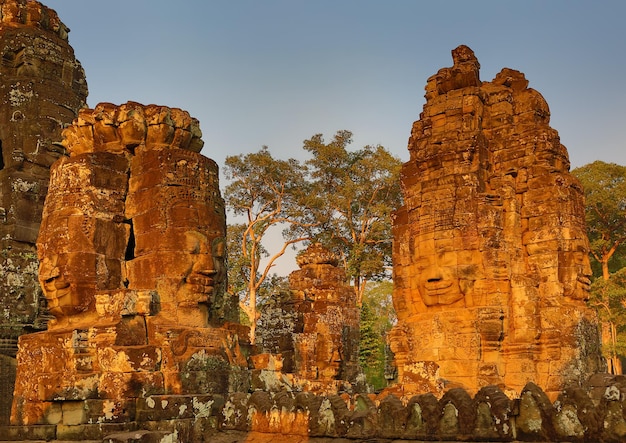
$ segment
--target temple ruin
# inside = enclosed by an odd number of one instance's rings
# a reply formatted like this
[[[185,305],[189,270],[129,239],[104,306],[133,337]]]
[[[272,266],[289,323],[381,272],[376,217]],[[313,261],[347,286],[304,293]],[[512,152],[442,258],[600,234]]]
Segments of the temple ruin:
[[[12,417],[12,423],[25,425],[45,423],[72,407],[84,410],[86,421],[91,411],[121,414],[147,395],[169,395],[170,401],[187,394],[223,394],[247,389],[246,360],[248,329],[231,321],[238,318],[237,304],[225,292],[225,211],[218,184],[217,164],[198,153],[203,145],[197,121],[184,111],[152,105],[145,106],[130,102],[121,106],[102,104],[93,109],[82,109],[73,124],[63,131],[63,144],[69,154],[53,165],[38,241],[39,279],[53,317],[46,331],[20,336]]]
[[[358,360],[359,322],[360,316],[354,289],[347,284],[345,270],[338,265],[338,260],[332,252],[318,243],[314,243],[298,255],[297,260],[300,269],[292,272],[289,277],[290,292],[281,297],[279,293],[264,306],[258,330],[258,354],[252,357],[255,368],[252,378],[252,385],[267,390],[303,390],[320,394],[335,393],[341,391],[353,392],[358,389],[360,370]]]
[[[596,319],[585,303],[591,286],[582,188],[569,173],[568,153],[549,123],[549,105],[520,72],[505,67],[491,82],[480,81],[478,59],[466,45],[452,51],[453,64],[427,79],[425,108],[412,128],[402,179],[405,205],[396,211],[394,221],[394,303],[399,321],[390,334],[397,372],[397,383],[380,392],[367,391],[358,362],[359,308],[336,257],[320,244],[311,244],[298,258],[299,268],[289,276],[290,289],[264,306],[255,346],[248,342],[249,329],[239,323],[238,300],[226,292],[226,216],[215,162],[199,153],[203,145],[198,121],[181,109],[132,102],[84,108],[87,91],[84,73],[67,41],[68,30],[53,11],[34,0],[0,0],[0,88],[2,92],[0,135],[0,214],[3,255],[0,303],[5,314],[0,323],[0,440],[19,441],[194,442],[376,440],[622,442],[626,437],[626,382],[603,372]]]
[[[470,47],[461,46],[452,51],[454,66],[442,69],[427,80],[425,108],[413,126],[409,143],[410,160],[403,165],[402,177],[405,205],[396,212],[394,224],[394,305],[399,319],[390,336],[398,370],[398,381],[405,393],[429,391],[438,394],[457,386],[473,392],[492,384],[518,393],[530,380],[543,388],[554,399],[565,386],[580,385],[592,374],[601,370],[598,329],[594,313],[586,306],[591,278],[584,212],[583,189],[569,171],[568,155],[555,130],[549,126],[550,109],[541,95],[529,87],[523,73],[505,67],[490,83],[479,79],[479,63]]]
[[[85,105],[87,86],[84,72],[68,42],[68,30],[54,11],[37,2],[4,0],[0,2],[0,97],[0,198],[0,232],[2,255],[0,262],[0,311],[4,312],[0,320],[0,424],[8,423],[15,373],[15,357],[18,337],[24,333],[45,329],[48,316],[37,278],[38,265],[35,244],[47,189],[50,165],[66,152],[59,144],[62,129],[74,119],[78,110]]]

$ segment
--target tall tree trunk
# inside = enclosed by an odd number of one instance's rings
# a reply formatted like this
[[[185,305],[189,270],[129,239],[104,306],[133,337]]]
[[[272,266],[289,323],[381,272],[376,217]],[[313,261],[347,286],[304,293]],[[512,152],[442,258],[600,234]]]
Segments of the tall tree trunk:
[[[602,259],[601,263],[602,269],[602,274],[603,278],[605,281],[609,280],[610,276],[608,264],[609,256],[603,256]]]
[[[611,343],[611,349],[610,354],[607,358],[608,373],[615,375],[622,375],[622,366],[621,361],[615,350],[617,342],[617,337],[616,328],[612,321],[603,321],[601,325],[601,338],[603,343]],[[610,277],[608,262],[610,255],[605,254],[602,258],[601,263],[603,280],[608,281]],[[609,300],[607,299],[603,302],[609,307]]]
[[[616,328],[612,321],[606,321],[602,323],[602,342],[605,343],[610,344],[610,349],[609,354],[607,357],[607,372],[614,375],[622,375],[622,368],[621,361],[615,350],[615,346],[617,341]]]
[[[249,305],[247,313],[250,321],[250,340],[251,344],[254,344],[256,339],[256,326],[258,315],[256,304],[256,297],[257,299],[256,288],[252,284],[250,288],[249,301]]]

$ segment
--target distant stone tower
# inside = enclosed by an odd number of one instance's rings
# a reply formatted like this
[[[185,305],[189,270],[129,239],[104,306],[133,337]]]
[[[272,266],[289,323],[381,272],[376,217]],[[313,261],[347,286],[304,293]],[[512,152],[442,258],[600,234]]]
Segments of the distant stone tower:
[[[399,382],[407,392],[440,392],[459,385],[472,393],[489,384],[519,391],[531,380],[553,396],[566,385],[579,384],[600,368],[599,340],[595,315],[586,307],[591,275],[585,226],[583,194],[580,184],[569,172],[568,153],[549,123],[550,109],[541,94],[530,88],[522,72],[504,68],[490,83],[479,80],[479,64],[470,47],[461,46],[452,51],[454,66],[442,69],[426,83],[426,103],[418,121],[414,123],[409,143],[410,160],[403,165],[404,206],[396,212],[394,223],[394,302],[398,319],[390,338],[398,370]]]
[[[0,237],[1,241],[0,276],[0,372],[0,424],[7,421],[10,410],[18,336],[24,332],[45,328],[44,302],[37,279],[38,266],[35,245],[49,178],[49,166],[64,153],[64,148],[56,143],[61,141],[61,130],[74,119],[78,110],[85,105],[87,90],[84,72],[68,42],[68,29],[59,19],[56,13],[38,2],[29,0],[0,0]]]
[[[346,284],[345,269],[338,265],[338,259],[333,253],[318,243],[313,243],[296,258],[300,268],[289,275],[290,295],[282,299],[269,301],[264,307],[259,324],[257,345],[267,353],[253,358],[256,368],[262,375],[253,377],[253,387],[260,387],[265,390],[286,389],[282,383],[270,384],[267,380],[274,381],[263,372],[269,369],[283,372],[275,379],[289,380],[290,388],[322,393],[335,392],[341,387],[345,388],[346,382],[355,388],[360,372],[358,354],[360,313],[353,288]],[[254,384],[257,379],[267,383]]]
[[[355,290],[345,283],[345,269],[338,265],[338,260],[334,254],[320,244],[312,244],[296,259],[300,269],[292,272],[289,277],[295,308],[301,318],[301,330],[296,330],[294,335],[295,365],[297,373],[303,378],[311,380],[346,380],[354,383],[358,374],[359,310],[355,300]]]

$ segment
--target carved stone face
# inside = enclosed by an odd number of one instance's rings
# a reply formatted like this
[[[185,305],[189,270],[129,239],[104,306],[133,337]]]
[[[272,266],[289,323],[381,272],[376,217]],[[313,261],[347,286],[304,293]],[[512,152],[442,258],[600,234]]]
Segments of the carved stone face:
[[[573,231],[574,238],[563,240],[563,250],[559,252],[558,265],[558,277],[563,286],[563,295],[574,299],[587,300],[589,296],[592,272],[589,257],[589,249],[588,240],[581,231]]]
[[[225,277],[224,254],[224,233],[200,232],[197,227],[179,228],[155,233],[150,237],[154,246],[153,250],[127,262],[129,288],[145,290],[157,289],[160,307],[156,316],[167,322],[176,322],[181,325],[203,327],[208,324],[210,307],[215,304],[215,298],[220,294]]]
[[[536,241],[527,245],[527,250],[529,254],[529,261],[537,273],[541,282],[546,283],[554,283],[557,287],[555,295],[563,296],[579,300],[588,300],[592,273],[589,257],[589,246],[587,236],[581,228],[560,228],[555,230],[547,230],[538,232],[535,237]],[[543,238],[551,236],[552,240],[538,241]]]
[[[480,263],[481,257],[478,251],[472,250],[461,251],[453,249],[448,241],[436,241],[432,242],[421,242],[415,250],[413,273],[421,299],[426,306],[450,305],[463,299],[467,295],[481,271]]]
[[[38,244],[41,283],[53,313],[58,319],[88,312],[99,315],[95,307],[95,296],[126,291],[149,291],[154,298],[153,303],[160,306],[154,313],[164,320],[186,326],[207,326],[212,306],[223,307],[225,218],[224,203],[219,192],[217,163],[197,153],[202,147],[198,125],[185,111],[161,107],[129,104],[118,114],[118,106],[102,104],[94,110],[82,110],[80,122],[64,130],[64,144],[71,156],[58,161],[51,170],[51,177]],[[211,317],[219,321],[221,312]]]
[[[117,221],[123,212],[123,204],[119,196],[124,194],[126,183],[112,178],[125,177],[125,161],[118,164],[112,162],[106,153],[79,155],[73,158],[63,158],[52,167],[50,185],[38,238],[39,280],[51,312],[59,322],[73,316],[91,313],[95,314],[95,295],[96,291],[120,289],[123,279],[122,264],[128,238],[128,225]]]
[[[78,294],[77,282],[72,278],[73,274],[70,270],[74,267],[74,262],[80,260],[79,256],[66,254],[52,254],[45,257],[40,261],[39,274],[39,280],[45,296],[48,302],[48,308],[51,314],[58,318],[66,317],[79,313],[80,298]]]
[[[129,289],[158,291],[158,315],[159,321],[174,322],[185,326],[204,327],[213,319],[213,308],[220,306],[225,278],[224,259],[225,218],[223,210],[223,203],[217,191],[217,165],[197,153],[172,149],[159,151],[143,151],[136,154],[131,170],[129,194],[126,200],[126,216],[132,219],[135,245],[132,257],[127,259],[126,265]]]
[[[123,252],[123,245],[126,239],[124,226],[108,222],[101,223],[84,215],[67,216],[59,213],[51,213],[41,226],[40,241],[45,241],[45,247],[40,248],[39,281],[47,301],[50,312],[59,320],[76,315],[86,314],[95,310],[95,295],[97,291],[104,290],[119,289],[122,284],[122,264],[120,256]],[[99,244],[108,238],[108,247]],[[115,247],[121,250],[115,254]]]
[[[216,285],[221,283],[224,275],[224,244],[223,239],[217,238],[211,241],[202,233],[195,231],[185,232],[185,240],[183,260],[186,268],[182,277],[182,284],[176,294],[176,301],[180,307],[195,307],[200,304],[210,303]]]

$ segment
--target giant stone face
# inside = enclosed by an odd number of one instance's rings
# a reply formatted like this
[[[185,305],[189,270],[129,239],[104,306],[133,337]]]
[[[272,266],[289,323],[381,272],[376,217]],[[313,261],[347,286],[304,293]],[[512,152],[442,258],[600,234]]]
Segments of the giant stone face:
[[[394,220],[394,303],[399,321],[391,333],[391,344],[404,392],[441,392],[450,386],[461,386],[473,392],[492,383],[520,391],[529,380],[536,383],[552,395],[569,383],[578,384],[599,368],[600,358],[596,319],[584,302],[588,297],[590,283],[589,248],[585,230],[583,193],[579,183],[570,175],[567,154],[555,130],[549,127],[549,109],[541,94],[529,88],[523,74],[505,67],[491,83],[479,80],[479,64],[471,49],[462,46],[452,51],[454,67],[444,68],[427,80],[425,109],[414,124],[409,142],[410,160],[404,164],[402,175],[405,205],[397,210]]]
[[[39,278],[52,313],[56,319],[52,327],[97,320],[96,299],[102,294],[133,291],[152,292],[156,317],[182,325],[202,327],[223,321],[225,275],[224,262],[225,222],[224,204],[219,192],[217,164],[197,153],[202,146],[196,121],[180,110],[128,103],[119,107],[103,103],[92,110],[83,110],[74,124],[65,131],[65,145],[71,156],[54,164],[38,245],[40,267]]]

